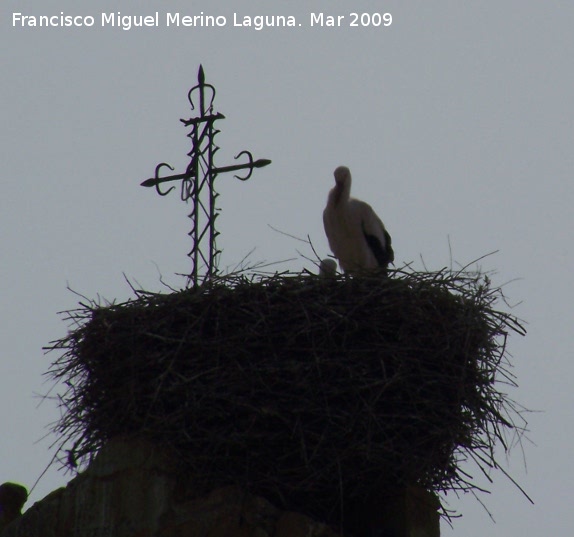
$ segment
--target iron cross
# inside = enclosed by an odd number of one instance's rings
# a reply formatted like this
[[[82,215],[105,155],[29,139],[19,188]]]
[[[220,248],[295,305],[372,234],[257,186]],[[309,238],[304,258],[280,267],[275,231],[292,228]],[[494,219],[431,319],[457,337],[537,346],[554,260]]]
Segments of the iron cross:
[[[192,238],[193,246],[188,255],[192,261],[192,269],[189,279],[194,285],[198,285],[200,278],[200,266],[205,266],[205,273],[202,278],[207,279],[217,273],[218,256],[221,252],[216,245],[216,239],[219,234],[215,225],[219,210],[216,206],[216,200],[219,195],[214,188],[215,179],[219,174],[243,170],[248,171],[244,176],[234,175],[237,179],[245,181],[250,178],[255,168],[260,168],[270,164],[271,160],[261,159],[254,161],[251,153],[245,150],[236,155],[235,160],[245,155],[247,163],[218,167],[214,164],[214,157],[219,147],[215,145],[214,138],[220,131],[214,127],[215,121],[226,118],[223,114],[214,112],[213,103],[215,96],[215,87],[205,82],[204,68],[200,65],[198,73],[198,83],[188,91],[188,99],[193,111],[198,104],[197,116],[189,119],[180,119],[185,127],[191,127],[191,131],[186,135],[191,139],[192,147],[188,155],[191,159],[184,173],[161,177],[160,173],[164,166],[174,171],[172,166],[164,162],[157,165],[154,177],[143,181],[141,185],[147,187],[155,187],[158,194],[165,196],[173,190],[175,185],[163,191],[161,185],[173,181],[181,181],[181,199],[187,202],[191,199],[192,209],[188,216],[192,222],[192,228],[188,235]]]

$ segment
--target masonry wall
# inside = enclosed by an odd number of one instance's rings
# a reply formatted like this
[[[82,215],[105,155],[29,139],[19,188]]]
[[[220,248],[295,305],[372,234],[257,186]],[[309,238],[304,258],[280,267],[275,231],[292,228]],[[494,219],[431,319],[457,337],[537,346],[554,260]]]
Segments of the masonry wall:
[[[198,491],[193,491],[193,480],[178,476],[169,450],[141,441],[117,439],[105,446],[85,472],[72,479],[66,487],[58,489],[34,505],[0,532],[1,537],[337,537],[337,530],[301,514],[280,510],[263,498],[252,495],[234,486],[221,488],[198,496]],[[402,490],[379,505],[364,505],[366,511],[358,513],[363,522],[358,537],[373,535],[380,537],[438,537],[440,533],[436,499],[420,490]]]

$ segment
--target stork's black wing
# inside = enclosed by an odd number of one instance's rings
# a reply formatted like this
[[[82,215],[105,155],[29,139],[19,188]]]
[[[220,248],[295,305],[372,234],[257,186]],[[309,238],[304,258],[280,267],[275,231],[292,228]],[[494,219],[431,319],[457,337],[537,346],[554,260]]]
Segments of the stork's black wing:
[[[388,261],[388,263],[393,263],[394,261],[394,252],[392,248],[392,242],[390,234],[388,233],[386,229],[384,229],[384,233],[386,242],[386,246]]]
[[[365,230],[363,225],[363,233],[367,243],[378,263],[381,267],[386,269],[390,263],[394,262],[394,252],[391,245],[391,238],[387,231],[383,227],[386,245],[384,247],[378,237],[368,234]]]

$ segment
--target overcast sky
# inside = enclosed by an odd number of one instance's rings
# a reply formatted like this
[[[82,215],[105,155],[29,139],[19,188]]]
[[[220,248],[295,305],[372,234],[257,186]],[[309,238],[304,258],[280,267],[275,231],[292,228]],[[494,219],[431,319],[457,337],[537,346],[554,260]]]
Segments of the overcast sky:
[[[332,1],[122,1],[4,0],[0,3],[1,109],[1,326],[0,399],[1,409],[0,482],[14,480],[31,487],[51,460],[49,425],[60,416],[55,402],[39,398],[51,388],[44,375],[55,355],[44,355],[41,347],[65,335],[68,327],[57,312],[75,307],[79,299],[66,286],[88,297],[125,300],[132,295],[123,273],[149,291],[163,290],[159,277],[178,288],[186,282],[175,274],[190,271],[187,208],[176,194],[163,198],[139,185],[164,160],[183,172],[187,163],[188,139],[179,119],[191,116],[186,92],[195,83],[199,63],[218,92],[214,108],[227,116],[219,125],[217,165],[228,165],[243,148],[274,162],[243,183],[228,175],[219,177],[221,267],[233,266],[253,249],[252,262],[294,259],[281,267],[296,271],[313,266],[297,253],[310,254],[304,245],[272,230],[269,225],[302,238],[309,235],[320,256],[329,254],[320,219],[336,165],[347,164],[354,175],[354,194],[372,204],[392,234],[397,263],[439,269],[455,261],[463,264],[497,249],[498,253],[480,262],[484,270],[495,270],[494,283],[504,285],[515,315],[527,321],[528,336],[510,338],[509,348],[520,388],[509,391],[511,397],[536,412],[529,415],[529,440],[511,452],[505,467],[536,502],[533,507],[500,472],[494,472],[490,495],[481,495],[496,523],[470,494],[461,498],[448,494],[448,507],[464,514],[443,535],[489,536],[563,535],[573,527],[571,445],[573,441],[572,271],[573,187],[574,3],[530,0],[469,2],[451,1],[354,2]],[[158,27],[101,26],[101,12],[125,15],[159,15]],[[197,16],[203,12],[227,23],[219,27],[167,27],[166,13]],[[239,21],[261,14],[294,16],[295,28],[234,26],[234,12]],[[23,16],[56,15],[56,24],[62,12],[92,27],[31,27]],[[72,477],[52,466],[33,491],[28,506]],[[393,14],[391,26],[351,27],[352,13]],[[311,26],[311,12],[342,17],[340,27]]]

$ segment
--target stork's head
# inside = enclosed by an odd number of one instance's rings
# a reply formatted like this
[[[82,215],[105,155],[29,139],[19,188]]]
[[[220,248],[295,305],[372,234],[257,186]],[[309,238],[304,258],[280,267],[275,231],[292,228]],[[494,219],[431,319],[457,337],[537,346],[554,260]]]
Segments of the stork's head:
[[[340,166],[335,169],[334,174],[335,180],[338,186],[342,186],[349,182],[350,182],[351,176],[349,168],[345,166]]]

